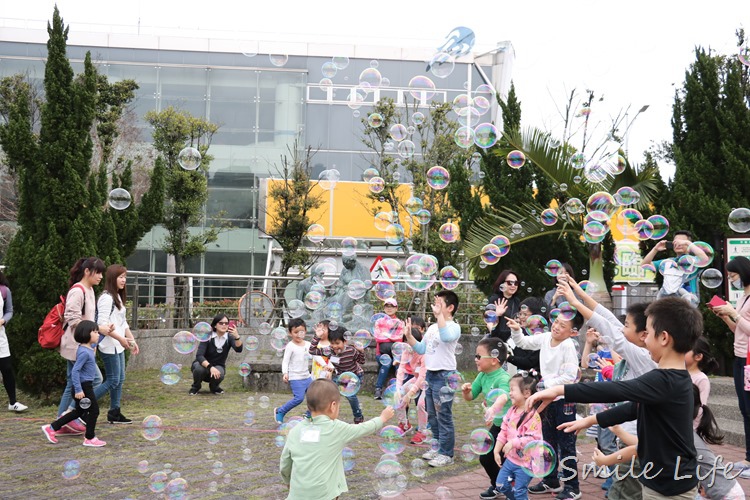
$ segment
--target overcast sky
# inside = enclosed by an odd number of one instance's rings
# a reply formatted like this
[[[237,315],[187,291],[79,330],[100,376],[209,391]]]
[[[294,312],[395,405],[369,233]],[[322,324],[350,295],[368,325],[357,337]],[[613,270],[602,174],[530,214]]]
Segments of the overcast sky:
[[[186,37],[204,30],[225,30],[245,39],[284,40],[287,34],[307,34],[310,41],[378,42],[385,45],[437,47],[452,28],[463,25],[475,31],[477,42],[475,52],[493,48],[498,41],[510,40],[515,50],[514,82],[522,104],[523,126],[537,126],[555,132],[562,122],[558,111],[574,88],[583,97],[585,89],[594,89],[596,96],[590,123],[601,122],[600,129],[606,129],[612,117],[630,107],[629,122],[645,104],[650,107],[631,124],[628,140],[631,161],[641,162],[641,152],[653,143],[671,139],[671,109],[675,89],[683,84],[686,69],[694,59],[694,47],[701,46],[723,53],[736,53],[735,29],[750,26],[750,2],[746,0],[711,1],[635,0],[616,2],[601,0],[482,2],[381,0],[377,2],[347,2],[338,0],[266,2],[227,0],[132,0],[122,1],[100,0],[0,0],[0,18],[49,20],[55,3],[72,29],[83,23],[178,27],[184,29]],[[662,174],[670,176],[674,169],[662,165]]]

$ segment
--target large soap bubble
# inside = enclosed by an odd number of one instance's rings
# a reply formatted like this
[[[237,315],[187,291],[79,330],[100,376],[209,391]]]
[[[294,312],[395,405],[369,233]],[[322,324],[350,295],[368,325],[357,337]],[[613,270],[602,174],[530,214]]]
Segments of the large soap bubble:
[[[108,202],[110,206],[114,209],[119,210],[124,210],[128,208],[131,204],[132,198],[130,193],[126,190],[122,188],[116,188],[111,190],[108,196]]]
[[[201,162],[201,155],[197,148],[191,147],[186,147],[181,150],[178,155],[178,162],[183,169],[190,171],[196,170],[200,166]]]

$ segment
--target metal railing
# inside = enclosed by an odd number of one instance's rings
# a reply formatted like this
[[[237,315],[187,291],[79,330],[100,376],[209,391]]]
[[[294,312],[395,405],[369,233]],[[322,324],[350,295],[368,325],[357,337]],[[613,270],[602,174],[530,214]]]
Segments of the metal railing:
[[[346,290],[339,281],[339,275],[327,276],[329,285],[315,297],[298,296],[298,287],[304,276],[270,276],[203,274],[186,274],[133,271],[128,270],[127,292],[131,329],[190,328],[200,321],[210,322],[215,315],[222,314],[244,326],[253,329],[282,326],[293,316],[303,317],[309,328],[322,319],[333,319],[350,329],[367,328],[372,315],[383,311],[382,303],[374,287],[366,291],[363,297],[355,299],[345,298]],[[482,317],[487,297],[475,287],[473,281],[458,281],[454,290],[460,298],[459,311],[455,318],[466,334],[475,326],[483,333],[487,330]],[[431,315],[430,305],[434,294],[443,288],[438,280],[425,291],[416,291],[408,286],[408,279],[391,279],[399,305],[399,317],[417,315],[426,318]],[[177,307],[181,293],[187,298],[188,308]]]

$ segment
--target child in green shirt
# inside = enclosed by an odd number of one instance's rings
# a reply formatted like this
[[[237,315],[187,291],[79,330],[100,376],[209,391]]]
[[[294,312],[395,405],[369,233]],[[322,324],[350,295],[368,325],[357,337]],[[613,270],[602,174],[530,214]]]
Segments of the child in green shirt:
[[[335,383],[327,379],[317,379],[310,384],[306,394],[307,402],[311,417],[298,424],[289,432],[280,460],[280,472],[283,480],[290,488],[287,499],[322,500],[331,500],[348,491],[343,465],[342,452],[347,443],[362,436],[376,432],[395,414],[391,406],[385,408],[380,416],[358,425],[346,423],[338,420],[341,396]]]
[[[477,369],[479,373],[473,383],[465,383],[462,387],[463,398],[467,401],[472,401],[482,394],[486,397],[494,389],[499,389],[503,392],[497,399],[495,408],[501,408],[493,417],[488,413],[487,425],[491,426],[489,431],[495,440],[501,428],[503,417],[510,407],[509,392],[510,375],[501,367],[507,357],[507,347],[500,339],[489,337],[481,340],[477,346],[475,358]],[[480,498],[496,498],[495,484],[500,468],[495,461],[492,452],[479,457],[480,462],[488,475],[491,483],[488,489],[480,494]],[[506,403],[499,401],[503,397]]]

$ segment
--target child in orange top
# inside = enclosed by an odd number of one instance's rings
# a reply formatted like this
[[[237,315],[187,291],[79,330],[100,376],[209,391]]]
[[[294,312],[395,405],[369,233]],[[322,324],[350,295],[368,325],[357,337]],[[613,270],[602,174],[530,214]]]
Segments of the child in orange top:
[[[520,371],[510,379],[510,398],[512,405],[503,418],[501,429],[498,435],[494,449],[494,456],[497,463],[501,466],[501,459],[500,452],[502,451],[506,459],[502,464],[496,483],[497,490],[504,494],[508,499],[523,500],[528,499],[528,487],[531,477],[525,469],[533,471],[535,466],[532,458],[523,453],[525,447],[532,441],[542,440],[542,426],[540,417],[536,410],[525,411],[526,401],[535,391],[537,380],[527,372]]]

